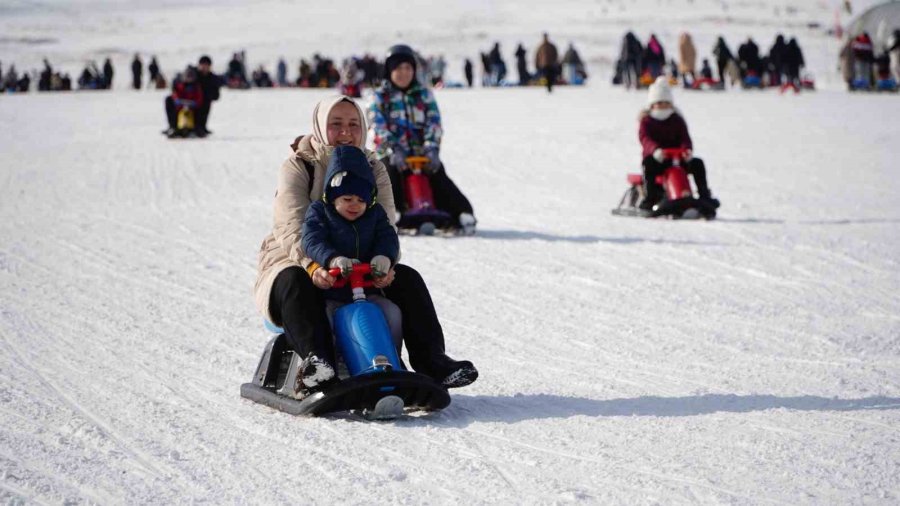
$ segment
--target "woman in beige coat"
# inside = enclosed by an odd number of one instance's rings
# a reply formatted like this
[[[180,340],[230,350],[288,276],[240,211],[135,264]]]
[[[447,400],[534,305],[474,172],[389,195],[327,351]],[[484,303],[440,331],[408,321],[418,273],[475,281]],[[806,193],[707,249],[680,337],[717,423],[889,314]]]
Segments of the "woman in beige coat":
[[[335,281],[325,268],[307,258],[301,247],[302,224],[310,202],[322,198],[325,172],[335,145],[354,145],[364,150],[371,165],[377,186],[377,200],[394,223],[396,216],[389,176],[383,164],[372,152],[365,149],[366,135],[365,115],[357,103],[347,96],[335,96],[320,101],[313,111],[313,133],[297,139],[292,146],[294,152],[280,167],[274,206],[273,231],[263,240],[259,254],[255,296],[258,309],[270,321],[283,328],[288,342],[304,360],[300,375],[316,376],[303,383],[312,390],[333,380],[333,353],[324,311],[323,289],[330,288]],[[443,333],[426,285],[417,271],[403,264],[397,264],[387,276],[377,281],[385,296],[399,307],[403,315],[403,335],[412,368],[417,372],[428,375],[448,387],[466,386],[477,378],[477,371],[470,361],[455,361],[445,354]]]
[[[691,37],[688,33],[684,32],[679,36],[679,71],[685,83],[689,84],[693,82],[695,78],[697,57],[696,50]],[[690,83],[687,79],[688,74],[690,75]]]

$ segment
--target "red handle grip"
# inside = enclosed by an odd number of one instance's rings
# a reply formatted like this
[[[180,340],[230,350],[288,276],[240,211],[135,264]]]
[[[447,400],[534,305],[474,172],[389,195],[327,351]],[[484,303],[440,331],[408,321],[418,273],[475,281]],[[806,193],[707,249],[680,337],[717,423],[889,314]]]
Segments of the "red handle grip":
[[[349,281],[351,288],[361,287],[363,288],[375,286],[371,279],[366,279],[365,276],[371,273],[371,268],[369,264],[365,263],[361,263],[357,264],[354,264],[351,274],[347,277],[341,277],[341,269],[337,268],[333,268],[328,270],[329,275],[338,278],[332,287],[339,288],[345,286]]]

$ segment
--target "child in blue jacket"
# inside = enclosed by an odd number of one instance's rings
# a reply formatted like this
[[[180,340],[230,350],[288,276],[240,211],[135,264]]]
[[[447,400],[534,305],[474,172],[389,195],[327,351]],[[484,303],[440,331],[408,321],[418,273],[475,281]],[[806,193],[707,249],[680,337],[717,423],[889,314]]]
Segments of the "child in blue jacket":
[[[384,277],[399,259],[399,238],[384,209],[375,200],[377,186],[371,167],[364,153],[356,146],[336,146],[332,154],[326,173],[323,199],[311,203],[305,216],[302,233],[302,247],[308,257],[320,265],[340,269],[345,275],[350,273],[354,263],[369,263],[374,277]],[[398,307],[374,289],[368,289],[367,293],[369,301],[378,305],[384,313],[395,342],[399,344],[402,338],[401,314]],[[353,301],[350,286],[329,289],[325,292],[327,312],[330,320],[337,308]],[[332,365],[323,357],[313,357],[318,361],[311,364],[315,370],[307,387],[321,385],[323,374],[329,381],[334,375]]]

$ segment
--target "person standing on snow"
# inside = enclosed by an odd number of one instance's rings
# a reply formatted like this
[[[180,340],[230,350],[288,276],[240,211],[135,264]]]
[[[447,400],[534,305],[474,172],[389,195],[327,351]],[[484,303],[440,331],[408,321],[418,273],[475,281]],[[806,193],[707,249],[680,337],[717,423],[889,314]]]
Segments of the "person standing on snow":
[[[712,52],[716,59],[718,75],[723,88],[726,80],[726,68],[730,62],[734,59],[734,57],[723,37],[719,36]]]
[[[401,213],[406,211],[404,188],[405,173],[408,169],[406,158],[410,156],[425,156],[430,160],[424,169],[432,188],[435,206],[451,215],[455,226],[467,235],[475,233],[476,222],[473,209],[469,201],[449,177],[439,156],[441,140],[443,133],[440,114],[432,92],[416,80],[416,54],[409,46],[401,44],[390,47],[385,63],[386,81],[375,91],[368,113],[373,134],[376,154],[381,158],[387,167],[393,188],[394,202]]]
[[[660,76],[648,89],[648,109],[642,110],[639,116],[639,128],[638,135],[642,148],[642,162],[646,197],[637,207],[646,213],[650,213],[663,196],[663,189],[656,181],[656,177],[662,174],[667,167],[664,163],[665,157],[663,150],[667,148],[681,148],[686,150],[684,166],[687,172],[693,176],[700,200],[705,200],[715,208],[719,208],[719,201],[713,198],[707,184],[705,166],[702,160],[692,156],[692,142],[686,122],[674,106],[673,93],[664,76]]]
[[[327,355],[331,350],[321,290],[331,288],[335,280],[326,269],[308,257],[302,246],[302,227],[309,205],[323,198],[325,175],[333,152],[339,146],[355,146],[363,151],[374,176],[377,199],[392,224],[396,219],[390,179],[384,165],[374,153],[365,149],[366,129],[363,110],[350,97],[336,96],[320,100],[313,112],[313,134],[298,137],[291,146],[294,153],[280,167],[274,205],[273,231],[263,240],[258,257],[258,272],[254,290],[256,307],[269,321],[284,328],[286,340],[301,357],[313,351]],[[395,264],[384,277],[375,279],[375,287],[383,290],[385,296],[400,308],[403,315],[403,335],[412,368],[417,372],[431,377],[448,388],[466,386],[477,379],[478,372],[470,361],[455,361],[446,354],[443,332],[425,282],[416,270],[403,264]]]
[[[141,88],[142,77],[143,69],[143,65],[141,60],[139,54],[136,53],[132,62],[131,67],[132,75],[133,79],[132,83],[133,89],[138,90]]]
[[[572,85],[582,81],[581,73],[584,71],[584,65],[577,51],[574,47],[574,44],[570,42],[568,47],[562,58],[563,78],[568,84]]]
[[[519,85],[524,86],[530,84],[531,77],[527,69],[526,56],[526,51],[522,44],[520,43],[517,48],[515,53],[517,65],[517,71],[519,78]]]
[[[207,129],[207,125],[212,103],[220,98],[220,89],[222,85],[222,79],[211,71],[211,57],[204,55],[199,59],[198,68],[198,81],[203,91],[204,98],[204,102],[198,110],[197,125],[198,134],[205,136],[213,133]]]
[[[544,32],[541,44],[537,48],[535,56],[535,65],[538,76],[545,79],[548,92],[552,92],[552,88],[559,76],[559,56],[558,51],[555,45],[549,41],[548,33]]]
[[[464,73],[467,84],[470,89],[473,85],[473,81],[474,77],[473,72],[473,66],[472,61],[467,57],[464,62]]]
[[[645,70],[649,72],[650,76],[654,78],[661,76],[666,63],[665,51],[655,34],[651,34],[643,53],[642,58]]]
[[[642,62],[643,46],[633,33],[629,31],[624,37],[620,53],[620,59],[622,66],[622,74],[623,82],[627,89],[637,86],[642,70]]]
[[[794,85],[799,88],[800,74],[801,68],[805,66],[803,54],[795,38],[791,38],[789,42],[784,46],[782,62],[785,76],[786,76],[786,82]]]
[[[106,58],[103,67],[103,75],[102,73],[103,80],[103,89],[111,89],[113,81],[114,71],[110,58]]]
[[[683,32],[679,37],[679,59],[678,68],[679,72],[682,76],[685,85],[690,86],[695,79],[697,53],[691,37],[687,32]]]
[[[850,44],[850,48],[853,60],[854,78],[857,80],[864,81],[867,88],[871,87],[872,79],[872,73],[874,58],[874,46],[868,32],[863,32],[854,38]]]

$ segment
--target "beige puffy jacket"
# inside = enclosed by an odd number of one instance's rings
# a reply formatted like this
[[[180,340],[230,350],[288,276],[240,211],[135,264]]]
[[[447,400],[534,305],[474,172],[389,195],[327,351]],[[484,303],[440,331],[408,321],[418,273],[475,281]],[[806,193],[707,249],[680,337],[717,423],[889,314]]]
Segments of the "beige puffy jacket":
[[[696,49],[689,34],[685,33],[681,33],[679,40],[679,72],[683,74],[688,73],[695,74],[697,56]]]
[[[316,138],[322,136],[313,134],[302,137],[294,145],[296,152],[284,162],[279,170],[277,187],[273,209],[273,230],[262,242],[258,257],[258,271],[254,291],[256,305],[261,314],[274,323],[282,323],[274,320],[269,312],[270,293],[277,275],[286,268],[296,266],[306,269],[312,262],[301,249],[301,237],[304,218],[309,204],[323,196],[324,179],[333,147],[325,145]],[[396,222],[396,213],[390,179],[384,164],[371,151],[363,149],[372,167],[377,186],[377,200],[385,210],[392,224]],[[312,185],[304,161],[312,165],[314,175]],[[325,119],[328,112],[339,100],[329,105],[323,102]]]

